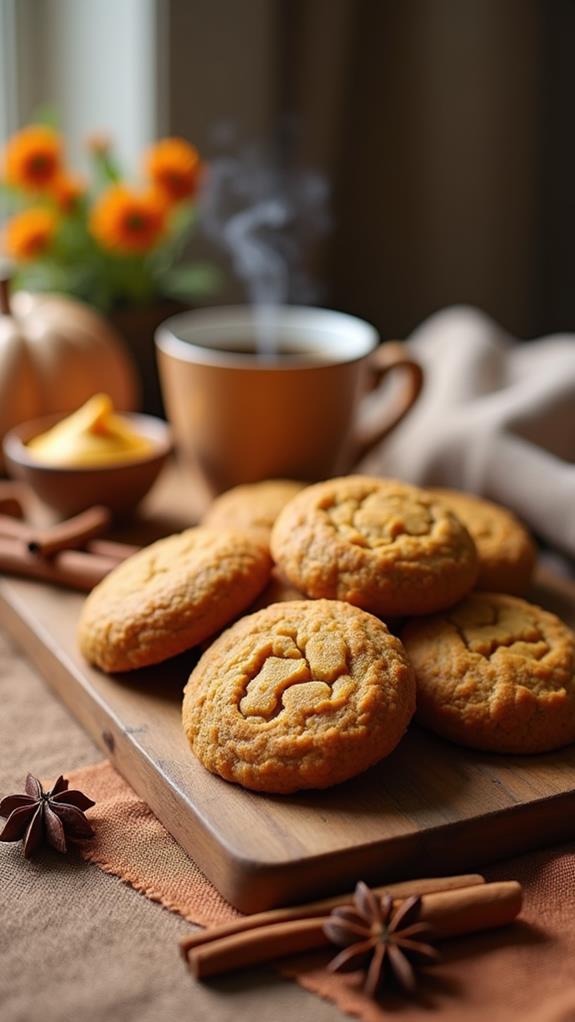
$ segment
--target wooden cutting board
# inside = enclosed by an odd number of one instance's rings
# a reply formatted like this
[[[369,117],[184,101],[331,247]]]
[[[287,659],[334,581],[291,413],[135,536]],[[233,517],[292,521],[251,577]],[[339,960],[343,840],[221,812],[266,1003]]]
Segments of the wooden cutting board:
[[[75,630],[83,596],[31,581],[0,578],[0,621],[123,775],[226,898],[245,913],[350,888],[360,878],[371,881],[472,869],[496,859],[575,836],[575,746],[559,752],[533,757],[501,757],[460,749],[413,726],[392,756],[362,776],[327,791],[271,797],[245,791],[206,772],[189,751],[180,726],[181,691],[196,657],[193,652],[154,668],[110,678],[87,666],[75,647]],[[541,572],[531,597],[575,627],[575,584]],[[186,521],[163,520],[167,497],[173,494],[174,478],[160,490],[149,522],[156,532]]]

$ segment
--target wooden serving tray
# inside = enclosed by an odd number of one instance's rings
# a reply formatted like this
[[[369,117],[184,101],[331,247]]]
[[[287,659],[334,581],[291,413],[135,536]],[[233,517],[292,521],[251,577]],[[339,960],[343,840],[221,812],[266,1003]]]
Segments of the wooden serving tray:
[[[529,757],[500,757],[461,749],[412,726],[392,756],[363,775],[327,791],[301,793],[291,796],[266,796],[249,792],[209,774],[190,753],[180,725],[181,691],[196,657],[193,652],[151,669],[109,678],[86,665],[76,648],[75,630],[83,596],[31,581],[3,577],[0,581],[0,621],[122,774],[225,897],[241,911],[252,912],[349,888],[360,878],[371,881],[471,869],[498,858],[560,841],[575,835],[575,746],[552,754]],[[575,627],[575,584],[541,572],[531,597]]]

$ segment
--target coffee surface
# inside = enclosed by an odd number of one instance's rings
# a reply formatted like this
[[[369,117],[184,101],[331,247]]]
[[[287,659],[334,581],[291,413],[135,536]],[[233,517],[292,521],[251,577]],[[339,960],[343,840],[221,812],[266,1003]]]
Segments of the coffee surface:
[[[258,350],[255,342],[243,341],[233,346],[197,345],[227,355],[253,356],[259,361],[272,362],[286,360],[327,363],[336,360],[336,353],[327,351],[318,347],[303,347],[283,343],[276,348],[264,351]]]

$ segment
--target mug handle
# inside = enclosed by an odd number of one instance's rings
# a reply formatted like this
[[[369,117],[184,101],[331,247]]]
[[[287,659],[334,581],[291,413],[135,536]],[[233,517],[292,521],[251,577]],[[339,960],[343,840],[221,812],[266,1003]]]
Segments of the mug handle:
[[[355,461],[359,461],[366,455],[397,426],[411,408],[417,399],[423,386],[424,376],[422,367],[409,356],[403,344],[398,341],[389,341],[382,344],[373,352],[367,362],[373,375],[371,389],[377,389],[384,378],[392,371],[401,370],[404,381],[391,407],[387,406],[375,423],[365,427],[356,427],[355,442]]]

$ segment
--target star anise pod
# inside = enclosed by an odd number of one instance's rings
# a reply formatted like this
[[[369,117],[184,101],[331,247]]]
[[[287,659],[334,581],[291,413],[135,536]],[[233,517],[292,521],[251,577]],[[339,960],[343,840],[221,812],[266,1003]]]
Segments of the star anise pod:
[[[9,817],[0,836],[0,840],[9,842],[23,839],[23,854],[28,859],[45,841],[58,851],[64,853],[68,850],[67,841],[92,837],[94,832],[84,813],[95,802],[78,790],[68,790],[69,782],[60,775],[51,791],[45,792],[39,780],[28,773],[25,783],[25,794],[8,795],[0,801],[0,816]]]
[[[328,965],[330,971],[362,967],[366,972],[363,991],[372,998],[390,973],[409,994],[414,992],[416,985],[415,965],[436,960],[439,956],[435,948],[415,938],[430,932],[430,925],[419,920],[421,909],[421,897],[408,897],[395,909],[392,896],[379,897],[362,882],[356,885],[352,906],[334,908],[324,926],[324,932],[331,942],[344,948]]]

